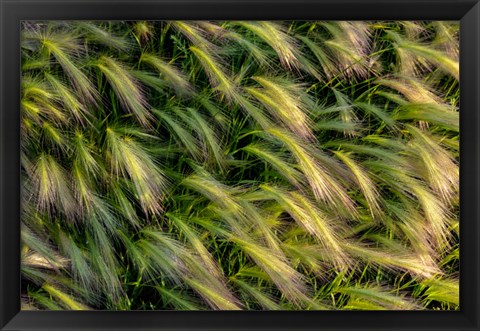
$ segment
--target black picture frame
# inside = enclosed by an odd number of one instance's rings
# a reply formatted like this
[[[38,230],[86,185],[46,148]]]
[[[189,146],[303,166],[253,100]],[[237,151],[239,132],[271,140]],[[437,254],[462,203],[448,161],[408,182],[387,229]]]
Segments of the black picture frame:
[[[118,0],[0,0],[1,25],[0,152],[0,233],[1,237],[0,268],[0,330],[251,330],[344,330],[479,330],[480,257],[479,250],[479,200],[480,140],[479,130],[480,74],[480,5],[477,0],[296,0]],[[20,311],[20,302],[20,114],[20,20],[151,20],[170,19],[245,19],[292,20],[296,19],[321,20],[459,20],[461,32],[460,53],[461,100],[460,133],[461,240],[460,279],[460,311],[381,311],[377,312],[341,311],[300,311],[284,312],[262,311],[124,311]]]

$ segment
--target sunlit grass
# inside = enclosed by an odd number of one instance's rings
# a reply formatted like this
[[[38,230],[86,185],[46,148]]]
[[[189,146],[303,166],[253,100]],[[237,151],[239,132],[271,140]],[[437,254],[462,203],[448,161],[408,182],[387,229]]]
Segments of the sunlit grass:
[[[21,153],[22,157],[22,309],[91,310],[386,310],[459,309],[459,26],[453,22],[267,22],[259,21],[117,22],[24,22],[22,33]]]

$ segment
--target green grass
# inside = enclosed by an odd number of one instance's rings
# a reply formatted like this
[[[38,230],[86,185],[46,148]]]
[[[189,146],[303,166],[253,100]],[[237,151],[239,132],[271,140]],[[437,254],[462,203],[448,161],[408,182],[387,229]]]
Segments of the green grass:
[[[22,309],[71,310],[308,310],[459,310],[459,24],[452,22],[192,22],[138,22],[24,22],[22,30],[22,97],[21,101],[22,197]]]

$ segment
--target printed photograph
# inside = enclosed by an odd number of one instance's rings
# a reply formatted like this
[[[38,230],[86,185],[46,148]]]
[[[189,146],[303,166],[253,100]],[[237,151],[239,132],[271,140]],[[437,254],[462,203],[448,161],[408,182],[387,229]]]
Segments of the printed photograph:
[[[21,308],[29,310],[459,310],[459,204],[459,22],[448,21],[22,21],[21,32]]]

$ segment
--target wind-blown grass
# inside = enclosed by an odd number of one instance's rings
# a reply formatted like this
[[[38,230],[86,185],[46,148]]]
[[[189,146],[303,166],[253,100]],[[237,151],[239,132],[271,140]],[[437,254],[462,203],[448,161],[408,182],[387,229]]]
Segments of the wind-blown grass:
[[[22,309],[73,310],[323,310],[327,309],[380,310],[459,309],[459,27],[455,22],[247,22],[241,21],[225,22],[117,22],[24,22],[22,32],[21,150],[22,172]]]

